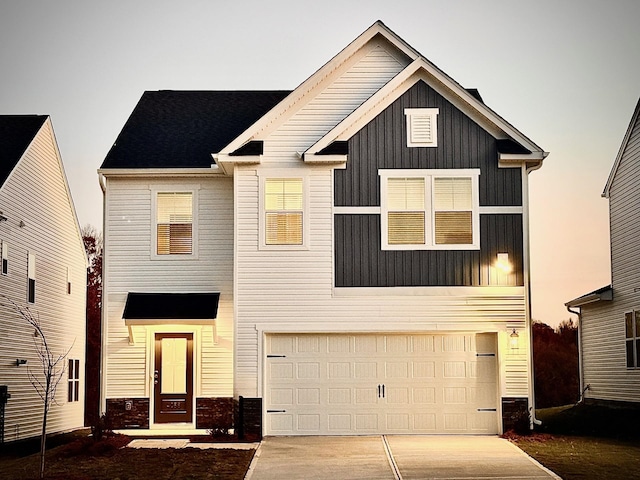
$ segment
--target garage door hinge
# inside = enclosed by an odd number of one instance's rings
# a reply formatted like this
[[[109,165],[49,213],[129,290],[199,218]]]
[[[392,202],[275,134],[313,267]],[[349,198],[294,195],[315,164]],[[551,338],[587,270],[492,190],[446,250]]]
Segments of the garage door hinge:
[[[476,356],[479,357],[494,357],[497,355],[494,353],[477,353]]]
[[[286,410],[267,410],[267,413],[286,413]]]
[[[498,410],[495,408],[478,408],[477,411],[480,412],[495,412]]]
[[[286,358],[286,355],[267,355],[267,358]]]

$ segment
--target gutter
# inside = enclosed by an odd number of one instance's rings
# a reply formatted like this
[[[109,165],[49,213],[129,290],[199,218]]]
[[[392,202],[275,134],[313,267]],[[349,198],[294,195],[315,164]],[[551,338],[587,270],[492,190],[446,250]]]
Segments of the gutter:
[[[535,401],[533,353],[533,332],[531,316],[531,302],[530,259],[529,209],[529,198],[528,177],[530,173],[542,167],[542,160],[534,165],[528,167],[524,162],[522,168],[524,175],[522,176],[523,190],[523,198],[526,198],[527,204],[527,208],[523,210],[523,234],[525,242],[524,256],[525,270],[526,274],[525,279],[525,293],[527,297],[526,321],[529,335],[529,396],[531,404],[530,411],[530,427],[533,431],[534,425],[542,425],[542,421],[536,418],[535,413]],[[543,157],[547,157],[546,152],[543,152]]]

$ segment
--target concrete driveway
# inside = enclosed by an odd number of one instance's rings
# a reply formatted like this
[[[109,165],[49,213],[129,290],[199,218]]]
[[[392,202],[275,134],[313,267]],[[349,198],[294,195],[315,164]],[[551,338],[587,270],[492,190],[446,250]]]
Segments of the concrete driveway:
[[[538,479],[559,479],[559,477],[543,467],[511,443],[501,438],[489,436],[358,436],[354,437],[268,437],[261,443],[245,480],[281,480],[285,479],[330,480],[364,479],[371,480],[454,479],[508,479],[513,480]]]

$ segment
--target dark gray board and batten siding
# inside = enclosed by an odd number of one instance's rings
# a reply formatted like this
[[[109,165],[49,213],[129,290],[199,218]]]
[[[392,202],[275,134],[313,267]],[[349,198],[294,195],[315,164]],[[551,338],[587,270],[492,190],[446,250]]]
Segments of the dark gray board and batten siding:
[[[517,168],[498,168],[498,154],[496,139],[426,84],[418,82],[349,140],[349,159],[345,170],[335,170],[334,187],[336,206],[380,206],[379,169],[480,169],[479,188],[480,206],[522,206],[522,191],[521,170]],[[335,218],[335,286],[340,287],[444,286],[482,286],[491,284],[490,268],[499,252],[508,252],[514,271],[500,284],[513,285],[524,285],[522,214],[481,214],[480,219],[480,251],[431,250],[399,251],[381,250],[380,215],[338,214]],[[438,123],[438,146],[433,148],[407,148],[405,108],[439,108]]]

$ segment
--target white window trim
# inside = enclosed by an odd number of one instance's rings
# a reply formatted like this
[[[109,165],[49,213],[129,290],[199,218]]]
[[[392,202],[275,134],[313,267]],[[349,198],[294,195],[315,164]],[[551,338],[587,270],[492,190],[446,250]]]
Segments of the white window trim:
[[[407,147],[437,147],[438,127],[437,129],[439,109],[437,108],[406,108],[404,111],[406,117],[407,139]],[[427,116],[431,117],[431,141],[427,142],[412,142],[412,120],[416,116]]]
[[[302,250],[309,250],[310,226],[309,180],[307,175],[295,174],[290,171],[269,170],[269,174],[259,174],[259,250],[285,250],[289,251]],[[265,219],[266,215],[265,206],[265,180],[274,178],[302,179],[303,201],[303,214],[302,219],[303,225],[303,229],[302,233],[303,237],[301,245],[274,245],[266,243],[266,226]]]
[[[199,185],[183,185],[178,184],[174,185],[159,185],[151,188],[151,209],[150,213],[151,219],[150,246],[151,244],[150,258],[153,260],[174,261],[198,259],[198,245],[199,231],[198,227],[199,209],[199,201],[198,197]],[[157,255],[157,198],[159,193],[192,193],[192,254]]]
[[[381,250],[480,250],[479,183],[480,169],[382,169],[378,172],[380,177],[381,227]],[[472,226],[473,244],[453,244],[443,245],[435,243],[435,217],[433,209],[433,179],[438,177],[453,178],[451,177],[472,178]],[[419,244],[401,245],[388,243],[388,226],[387,183],[388,178],[425,178],[425,244]]]

